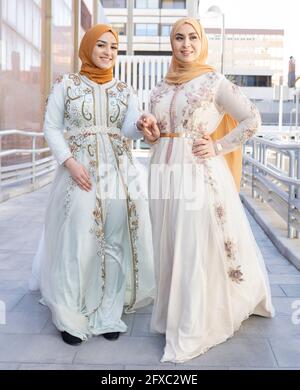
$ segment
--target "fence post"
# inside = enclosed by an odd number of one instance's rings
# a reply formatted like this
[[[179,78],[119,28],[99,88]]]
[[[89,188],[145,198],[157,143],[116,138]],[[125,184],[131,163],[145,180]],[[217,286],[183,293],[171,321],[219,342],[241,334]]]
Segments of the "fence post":
[[[2,149],[2,137],[0,134],[0,191],[1,193],[2,183],[2,159],[1,155]]]
[[[35,185],[36,179],[36,146],[36,136],[34,135],[32,139],[32,148],[33,152],[32,153],[32,184]]]
[[[254,189],[255,179],[255,171],[256,169],[253,163],[252,166],[252,192],[251,190],[252,198],[256,199],[255,198],[256,194]],[[252,157],[255,161],[256,160],[257,154],[257,145],[256,140],[253,140]]]
[[[295,198],[295,186],[291,184],[289,186],[289,193],[288,214],[288,238],[294,238],[295,236],[295,230],[291,225],[293,219],[292,214],[294,207],[292,206],[292,202]],[[288,151],[289,159],[289,177],[293,179],[295,178],[295,155],[294,151]]]

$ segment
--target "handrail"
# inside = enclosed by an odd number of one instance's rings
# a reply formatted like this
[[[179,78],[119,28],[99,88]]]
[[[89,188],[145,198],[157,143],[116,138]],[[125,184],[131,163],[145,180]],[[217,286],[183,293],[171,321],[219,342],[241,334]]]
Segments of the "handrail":
[[[243,185],[244,189],[250,188],[252,197],[268,204],[287,223],[287,236],[290,238],[300,238],[300,147],[299,143],[290,143],[273,141],[256,136],[248,141],[244,146],[243,167]],[[245,153],[250,147],[251,155]]]
[[[37,138],[43,138],[44,134],[41,132],[36,132],[12,129],[0,131],[0,202],[22,192],[20,185],[21,182],[24,187],[24,191],[29,189],[34,190],[39,187],[41,181],[48,182],[52,179],[46,177],[55,170],[56,162],[52,155],[43,158],[43,154],[51,152],[49,147],[36,148],[36,142]],[[6,136],[12,136],[15,135],[32,138],[31,144],[31,148],[17,148],[5,150],[1,150],[2,146],[2,138]],[[26,163],[22,162],[16,164],[3,166],[3,162],[7,157],[23,155],[31,156],[31,161]]]

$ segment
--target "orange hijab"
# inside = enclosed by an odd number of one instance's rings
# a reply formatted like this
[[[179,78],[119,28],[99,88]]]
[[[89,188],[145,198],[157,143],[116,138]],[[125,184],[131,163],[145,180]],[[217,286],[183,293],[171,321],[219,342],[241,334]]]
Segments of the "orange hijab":
[[[107,32],[111,32],[115,37],[118,45],[119,42],[117,32],[113,29],[111,25],[98,24],[87,31],[84,36],[81,42],[79,50],[79,58],[81,59],[82,63],[80,74],[84,75],[93,81],[99,84],[107,83],[113,79],[113,71],[114,63],[111,68],[105,69],[101,69],[96,66],[92,61],[92,53],[97,41],[101,35]]]
[[[172,49],[173,47],[173,42],[178,29],[184,24],[190,24],[194,29],[198,35],[201,41],[201,51],[199,57],[191,63],[184,63],[179,60],[173,55],[170,67],[164,81],[170,84],[180,84],[185,83],[203,74],[215,71],[215,69],[211,66],[206,64],[208,53],[208,39],[202,26],[196,19],[190,18],[181,18],[173,26],[170,37]],[[238,148],[224,156],[226,160],[235,181],[237,188],[239,192],[242,169],[242,148]],[[219,125],[211,136],[214,142],[215,141],[222,138],[238,125],[238,122],[229,114],[225,114]]]

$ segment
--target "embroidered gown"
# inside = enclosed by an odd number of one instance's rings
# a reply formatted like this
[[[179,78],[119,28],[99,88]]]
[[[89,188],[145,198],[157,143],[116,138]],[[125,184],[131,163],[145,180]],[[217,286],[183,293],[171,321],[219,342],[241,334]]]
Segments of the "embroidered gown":
[[[152,331],[166,334],[166,343],[162,361],[184,362],[203,353],[213,346],[226,340],[239,328],[243,320],[252,314],[271,317],[274,313],[271,301],[270,288],[263,258],[254,238],[238,194],[233,178],[223,155],[204,160],[195,157],[192,153],[193,139],[200,138],[203,132],[213,133],[226,111],[239,121],[239,125],[219,141],[223,147],[222,154],[232,151],[252,136],[260,125],[260,116],[256,108],[237,87],[220,74],[210,72],[181,85],[170,85],[162,81],[153,91],[151,97],[151,111],[156,117],[161,132],[183,132],[185,137],[162,138],[152,147],[151,168],[149,179],[150,203],[150,213],[153,229],[154,259],[157,291],[151,323]]]
[[[53,322],[60,331],[65,331],[84,340],[89,336],[118,331],[125,332],[128,326],[121,320],[124,305],[127,313],[151,302],[154,291],[153,260],[151,228],[146,192],[146,184],[127,145],[127,138],[140,138],[141,134],[134,124],[139,116],[137,98],[126,84],[114,79],[106,84],[98,84],[79,74],[68,74],[59,78],[54,85],[47,104],[44,127],[44,133],[50,147],[59,165],[50,195],[46,215],[44,236],[34,262],[33,269],[36,279],[31,280],[31,289],[37,288],[37,280],[42,293],[42,301],[51,309]],[[88,169],[92,182],[92,192],[86,192],[79,188],[62,163],[72,155]]]

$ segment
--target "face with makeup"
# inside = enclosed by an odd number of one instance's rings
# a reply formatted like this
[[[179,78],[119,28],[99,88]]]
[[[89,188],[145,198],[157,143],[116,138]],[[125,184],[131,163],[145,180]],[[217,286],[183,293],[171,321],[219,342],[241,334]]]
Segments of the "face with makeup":
[[[180,26],[175,35],[172,42],[173,49],[173,53],[177,60],[187,63],[195,61],[199,57],[201,50],[201,42],[200,38],[197,33],[194,29],[190,24],[185,23]]]
[[[115,36],[110,32],[106,32],[99,37],[93,50],[92,55],[92,61],[98,68],[102,69],[106,69],[111,68],[114,64],[117,56],[118,48],[117,42]]]

